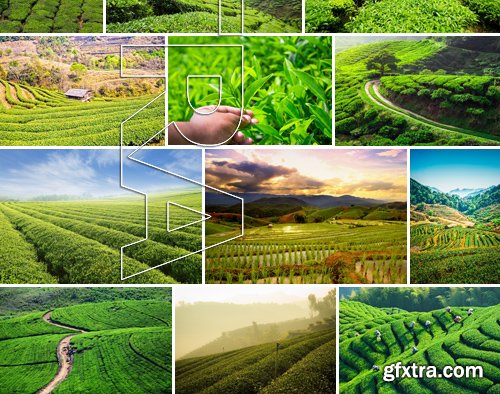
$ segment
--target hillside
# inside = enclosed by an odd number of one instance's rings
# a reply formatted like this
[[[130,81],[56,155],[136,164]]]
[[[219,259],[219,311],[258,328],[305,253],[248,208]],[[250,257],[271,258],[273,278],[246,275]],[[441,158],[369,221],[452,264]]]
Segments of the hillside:
[[[354,46],[339,53],[336,58],[336,136],[338,145],[496,145],[500,142],[498,111],[498,89],[496,82],[500,53],[492,51],[491,38],[470,37],[463,42],[453,38],[429,38],[411,41],[398,39]]]
[[[472,315],[467,317],[467,311],[470,306],[452,306],[450,314],[443,309],[426,312],[404,312],[388,314],[383,310],[357,302],[342,300],[340,304],[340,313],[356,313],[358,317],[357,321],[341,320],[340,329],[340,391],[347,393],[353,393],[361,391],[414,392],[430,391],[435,393],[464,392],[493,392],[500,379],[500,364],[497,356],[500,337],[498,326],[499,305],[482,308],[475,307]],[[484,371],[484,379],[397,379],[392,382],[385,382],[382,378],[384,366],[397,362],[408,365],[414,362],[418,365],[435,365],[440,373],[445,365],[481,365]],[[459,323],[455,323],[452,318],[459,314],[463,320]],[[376,329],[381,332],[381,340],[377,341],[375,334]],[[413,329],[408,328],[412,320],[416,323]],[[380,366],[380,371],[373,370],[372,365]],[[412,345],[417,348],[416,354],[412,354]],[[424,323],[430,320],[430,327],[426,328]]]
[[[103,15],[103,3],[99,0],[83,0],[78,2],[78,4],[71,0],[63,0],[56,2],[48,2],[43,0],[23,1],[12,1],[2,0],[0,3],[0,33],[102,33],[103,29],[102,21]]]
[[[170,388],[171,354],[171,306],[170,302],[145,300],[139,301],[123,301],[102,303],[96,302],[29,314],[0,320],[0,331],[2,339],[0,346],[0,367],[3,389],[7,392],[37,392],[46,386],[45,392],[65,393],[78,392],[110,392],[116,390],[123,392],[165,392]],[[127,364],[121,361],[128,360]]]
[[[221,15],[219,27],[219,0],[211,0],[201,3],[191,0],[171,0],[162,3],[148,0],[134,6],[117,1],[109,1],[107,5],[107,31],[114,33],[136,32],[147,33],[216,33],[220,31],[224,33],[253,32],[265,33],[300,32],[302,8],[300,1],[294,0],[287,2],[280,0],[263,1],[259,0],[245,1],[244,18],[242,27],[242,3],[238,0],[226,0],[221,3]]]
[[[328,329],[289,339],[217,354],[209,356],[176,361],[176,392],[183,393],[249,393],[253,392],[268,393],[283,393],[296,392],[321,393],[335,391],[335,352],[336,344],[334,330]]]
[[[476,224],[469,218],[458,211],[445,205],[437,204],[419,204],[418,208],[412,205],[410,214],[412,222],[425,222],[442,224],[447,225],[450,227],[457,226],[468,227],[472,227]]]

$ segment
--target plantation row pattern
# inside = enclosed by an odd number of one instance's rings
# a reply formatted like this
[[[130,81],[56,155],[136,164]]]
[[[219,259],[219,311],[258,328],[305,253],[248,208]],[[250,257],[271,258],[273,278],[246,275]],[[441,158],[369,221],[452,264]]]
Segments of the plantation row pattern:
[[[2,203],[0,208],[1,214],[1,223],[10,239],[19,241],[14,249],[12,244],[2,242],[0,253],[4,258],[2,262],[2,283],[122,283],[120,275],[120,247],[144,238],[145,232],[144,209],[140,202],[119,201],[76,203]],[[153,203],[150,207],[151,217],[149,224],[149,240],[125,249],[124,264],[124,277],[164,263],[170,259],[182,257],[194,250],[201,250],[201,226],[192,226],[170,233],[166,233],[165,222],[161,220],[164,208]],[[192,255],[173,263],[128,279],[127,283],[200,283],[202,266],[201,255]],[[181,214],[171,220],[171,226],[183,225],[185,221]],[[200,197],[187,195],[181,198],[184,203],[192,203]],[[24,264],[17,264],[19,257],[23,257]]]
[[[434,392],[438,393],[457,392],[463,393],[476,392],[495,392],[499,379],[500,363],[497,356],[500,348],[500,334],[498,318],[499,306],[483,308],[474,308],[474,313],[468,316],[468,307],[453,307],[449,312],[443,309],[429,312],[406,312],[397,308],[377,308],[355,301],[340,301],[340,339],[340,390],[344,393],[355,393],[361,391],[377,391],[406,393],[417,392]],[[478,365],[483,368],[484,377],[480,379],[397,379],[392,382],[386,382],[382,379],[383,367],[398,362],[408,365],[414,362],[418,365],[434,365],[441,372],[446,365],[457,366]],[[452,319],[458,315],[463,318],[458,324]],[[376,364],[381,370],[377,372],[372,368]],[[381,332],[377,338],[376,331]],[[427,320],[431,325],[426,326]]]
[[[102,33],[103,29],[103,2],[100,0],[0,0],[0,32],[9,33]]]

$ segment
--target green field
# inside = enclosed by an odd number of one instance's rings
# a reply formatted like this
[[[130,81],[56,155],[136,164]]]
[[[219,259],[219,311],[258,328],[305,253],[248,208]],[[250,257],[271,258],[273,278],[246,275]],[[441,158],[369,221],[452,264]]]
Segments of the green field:
[[[500,142],[498,113],[499,105],[499,92],[497,84],[499,53],[495,46],[499,40],[479,37],[450,37],[446,39],[399,39],[359,44],[352,39],[354,44],[336,55],[336,142],[340,145],[496,145]]]
[[[411,279],[412,283],[497,283],[500,279],[500,272],[498,264],[492,264],[500,258],[500,234],[496,232],[476,229],[459,227],[449,228],[444,224],[412,224],[410,233],[411,241]]]
[[[0,0],[0,32],[5,33],[103,33],[103,12],[102,1],[98,0],[84,0],[80,1],[70,0],[18,0],[14,1],[4,0]]]
[[[163,2],[152,0],[147,0],[139,2],[110,0],[107,4],[107,32],[118,33],[214,33],[220,32],[225,33],[255,32],[264,33],[279,33],[300,32],[302,7],[300,1],[295,0],[288,2],[281,0],[274,0],[263,2],[256,0],[245,1],[244,20],[242,27],[242,2],[238,0],[225,0],[221,2],[221,23],[219,27],[219,0],[207,0],[201,4],[193,0],[170,0]]]
[[[2,339],[0,346],[0,370],[2,378],[2,391],[7,392],[36,392],[48,384],[55,376],[58,369],[57,347],[59,342],[69,335],[74,335],[71,339],[71,347],[75,352],[69,374],[55,389],[54,393],[96,392],[109,393],[118,391],[124,393],[165,393],[170,391],[171,381],[171,302],[149,300],[133,301],[94,302],[76,305],[65,308],[55,308],[52,313],[52,322],[89,331],[84,333],[56,326],[43,320],[42,316],[48,311],[34,312],[19,316],[0,318],[0,331]]]
[[[340,322],[339,341],[340,365],[340,391],[344,393],[373,392],[413,393],[417,392],[440,393],[459,393],[496,392],[500,380],[498,352],[500,348],[499,306],[475,307],[472,316],[467,316],[468,307],[452,307],[450,314],[443,309],[424,312],[407,312],[397,308],[377,308],[357,301],[343,300],[340,304],[339,317]],[[406,366],[414,362],[418,365],[434,365],[440,373],[445,365],[457,366],[480,365],[483,369],[483,378],[421,379],[397,379],[392,382],[386,382],[382,379],[384,366],[399,362]],[[459,323],[455,323],[452,318],[459,314],[463,320]],[[381,340],[376,339],[375,330],[381,331]],[[427,320],[431,322],[430,328],[424,328]],[[380,371],[373,370],[373,365],[380,366]],[[417,352],[413,355],[412,346],[417,347]],[[414,328],[410,329],[411,321],[415,322]]]
[[[328,329],[278,342],[280,348],[276,353],[276,343],[269,343],[216,354],[208,356],[176,360],[176,392],[181,393],[286,393],[295,392],[322,393],[335,391],[335,361],[336,347],[334,330]]]
[[[244,237],[208,250],[206,256],[207,280],[211,283],[404,283],[406,279],[406,224],[398,221],[370,220],[359,220],[346,218],[331,222],[274,224],[272,228],[264,227],[245,228]],[[216,234],[207,236],[207,244],[214,244],[229,235],[224,232],[222,238]]]
[[[60,92],[1,80],[0,87],[0,144],[6,146],[42,145],[67,146],[95,145],[114,146],[120,145],[120,124],[154,98],[154,96],[131,98],[94,99],[90,102],[81,102],[68,99]],[[124,137],[124,145],[140,145],[164,127],[164,108],[161,98],[158,103],[147,108],[138,119],[133,121],[133,130],[126,130]]]
[[[0,278],[2,283],[195,283],[201,283],[202,257],[197,254],[133,277],[122,282],[120,274],[120,247],[142,239],[145,235],[145,222],[144,201],[118,198],[106,200],[39,202],[0,202],[0,226],[2,230],[2,239],[0,243]],[[202,248],[201,223],[170,233],[166,233],[166,195],[149,196],[149,241],[124,249],[124,276],[128,276]],[[185,192],[167,196],[180,204],[199,208],[201,197],[199,193]],[[183,225],[192,218],[188,211],[180,210],[171,220],[171,226]]]

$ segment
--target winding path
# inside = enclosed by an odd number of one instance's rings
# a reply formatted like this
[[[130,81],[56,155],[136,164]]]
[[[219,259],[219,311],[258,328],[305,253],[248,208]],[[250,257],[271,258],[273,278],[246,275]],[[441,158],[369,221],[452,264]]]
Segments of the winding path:
[[[371,101],[387,110],[402,116],[406,117],[424,124],[429,125],[444,131],[450,131],[459,132],[464,134],[477,136],[491,140],[496,140],[490,135],[485,133],[477,132],[446,124],[440,123],[404,108],[386,98],[380,93],[379,88],[381,81],[379,80],[373,80],[366,82],[364,89],[366,94]],[[373,86],[373,91],[376,97],[375,98],[370,89]]]
[[[72,359],[67,357],[65,350],[69,345],[71,340],[76,334],[72,334],[65,337],[59,342],[57,349],[57,356],[59,363],[59,368],[57,373],[53,380],[47,385],[42,389],[37,392],[37,394],[48,394],[52,392],[61,382],[65,380],[71,371],[72,365]],[[81,333],[87,332],[86,331],[69,326],[57,323],[51,320],[51,316],[52,310],[43,315],[43,320],[52,325]]]

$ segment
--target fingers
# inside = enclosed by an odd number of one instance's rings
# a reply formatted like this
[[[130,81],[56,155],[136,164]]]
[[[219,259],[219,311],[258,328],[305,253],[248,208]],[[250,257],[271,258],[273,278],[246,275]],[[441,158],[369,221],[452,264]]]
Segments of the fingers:
[[[233,144],[244,145],[249,145],[253,143],[253,140],[250,138],[245,138],[244,134],[238,131],[234,136],[232,142]]]
[[[226,113],[232,113],[232,114],[240,116],[242,112],[240,108],[233,107],[231,106],[227,106],[221,105],[217,110],[217,112]],[[245,110],[243,115],[248,115],[251,117],[255,116],[254,115],[253,111],[249,110]],[[210,106],[213,111],[214,106]]]

